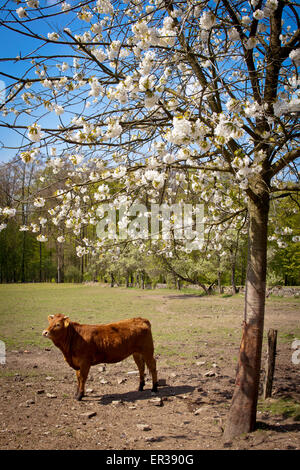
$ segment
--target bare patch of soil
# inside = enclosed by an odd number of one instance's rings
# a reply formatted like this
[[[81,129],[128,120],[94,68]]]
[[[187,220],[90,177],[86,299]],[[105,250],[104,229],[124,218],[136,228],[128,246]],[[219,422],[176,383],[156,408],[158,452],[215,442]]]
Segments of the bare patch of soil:
[[[189,367],[185,365],[173,367],[158,357],[158,370],[161,383],[158,394],[151,395],[151,383],[149,375],[144,392],[138,392],[138,376],[134,362],[131,358],[118,364],[92,367],[86,386],[86,395],[80,403],[74,399],[75,385],[75,372],[65,363],[59,349],[33,349],[8,352],[6,365],[0,367],[0,449],[128,449],[174,450],[207,449],[300,449],[300,416],[292,416],[288,413],[277,414],[267,411],[257,412],[258,427],[256,431],[242,436],[232,442],[224,443],[222,439],[223,431],[233,392],[235,372],[232,367],[206,366],[214,363],[214,351],[207,350],[207,355]],[[278,349],[272,401],[284,398],[300,403],[299,366],[292,365],[290,344],[284,342]],[[234,355],[236,350],[227,353]]]

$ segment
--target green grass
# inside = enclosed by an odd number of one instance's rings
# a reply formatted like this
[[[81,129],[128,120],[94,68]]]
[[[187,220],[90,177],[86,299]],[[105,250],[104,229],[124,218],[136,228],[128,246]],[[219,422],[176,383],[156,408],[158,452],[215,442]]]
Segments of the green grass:
[[[5,341],[8,348],[24,346],[45,346],[45,339],[41,337],[41,333],[48,323],[47,318],[49,314],[63,313],[69,316],[72,320],[84,323],[103,323],[143,314],[150,310],[151,302],[143,302],[143,309],[135,292],[123,289],[120,302],[120,291],[113,289],[77,284],[66,284],[62,285],[48,284],[17,284],[15,285],[0,285],[0,338]]]
[[[276,416],[281,416],[284,418],[293,418],[294,421],[300,421],[300,404],[290,399],[280,398],[281,399],[261,400],[258,403],[258,410],[264,412],[268,412]]]
[[[279,337],[281,341],[282,342],[291,344],[295,338],[300,338],[300,328],[294,328],[292,333],[279,333]]]
[[[222,356],[224,361],[235,363],[236,356],[240,341],[244,306],[244,297],[240,294],[228,297],[220,295],[204,296],[198,291],[187,292],[186,290],[178,291],[170,289],[143,290],[135,288],[112,288],[103,285],[73,284],[10,284],[0,286],[0,339],[5,342],[7,350],[53,347],[52,343],[41,336],[42,330],[48,326],[47,316],[51,314],[63,313],[69,316],[71,320],[91,324],[107,323],[137,316],[142,316],[151,320],[156,354],[175,364],[183,360],[188,364],[195,362],[195,357],[206,356],[208,351],[212,351],[216,358]],[[278,340],[287,342],[300,335],[298,314],[299,306],[299,299],[280,301],[267,299],[265,331],[270,327],[279,329]],[[234,348],[230,358],[228,352],[228,345]]]

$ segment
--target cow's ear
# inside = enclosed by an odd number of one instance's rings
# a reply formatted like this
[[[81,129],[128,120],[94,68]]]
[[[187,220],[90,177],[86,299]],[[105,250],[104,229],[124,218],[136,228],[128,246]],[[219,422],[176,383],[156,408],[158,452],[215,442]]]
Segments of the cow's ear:
[[[54,315],[49,315],[48,318],[49,323],[54,317]]]
[[[70,322],[69,317],[64,317],[64,327],[67,328],[68,327]]]

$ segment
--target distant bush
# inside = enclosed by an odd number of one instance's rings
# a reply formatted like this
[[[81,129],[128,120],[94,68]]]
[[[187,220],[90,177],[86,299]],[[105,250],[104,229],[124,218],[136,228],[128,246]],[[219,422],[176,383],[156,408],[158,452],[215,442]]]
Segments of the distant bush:
[[[278,274],[277,274],[273,271],[271,271],[267,273],[267,285],[271,287],[279,285],[284,285],[284,278]]]
[[[71,265],[66,268],[65,267],[64,276],[64,281],[67,282],[80,282],[81,280],[81,274],[79,268],[78,268],[75,266]]]

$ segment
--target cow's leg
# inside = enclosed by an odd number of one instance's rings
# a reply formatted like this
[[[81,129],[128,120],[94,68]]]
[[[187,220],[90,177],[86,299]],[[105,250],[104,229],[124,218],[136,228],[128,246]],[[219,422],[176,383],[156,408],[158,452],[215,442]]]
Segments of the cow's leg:
[[[76,371],[76,373],[78,381],[78,387],[76,397],[77,400],[80,401],[84,395],[84,388],[87,377],[89,372],[90,366],[91,365],[82,364],[79,371]]]
[[[158,381],[157,378],[156,361],[153,356],[151,357],[145,357],[145,360],[148,368],[152,376],[152,392],[157,392]]]
[[[75,392],[75,397],[76,399],[79,392],[79,388],[80,374],[80,370],[78,370],[80,369],[76,370],[77,383],[76,394]]]
[[[145,375],[145,362],[141,354],[137,353],[134,353],[133,356],[138,368],[140,377],[139,391],[143,391],[143,390],[145,383],[144,377]]]

